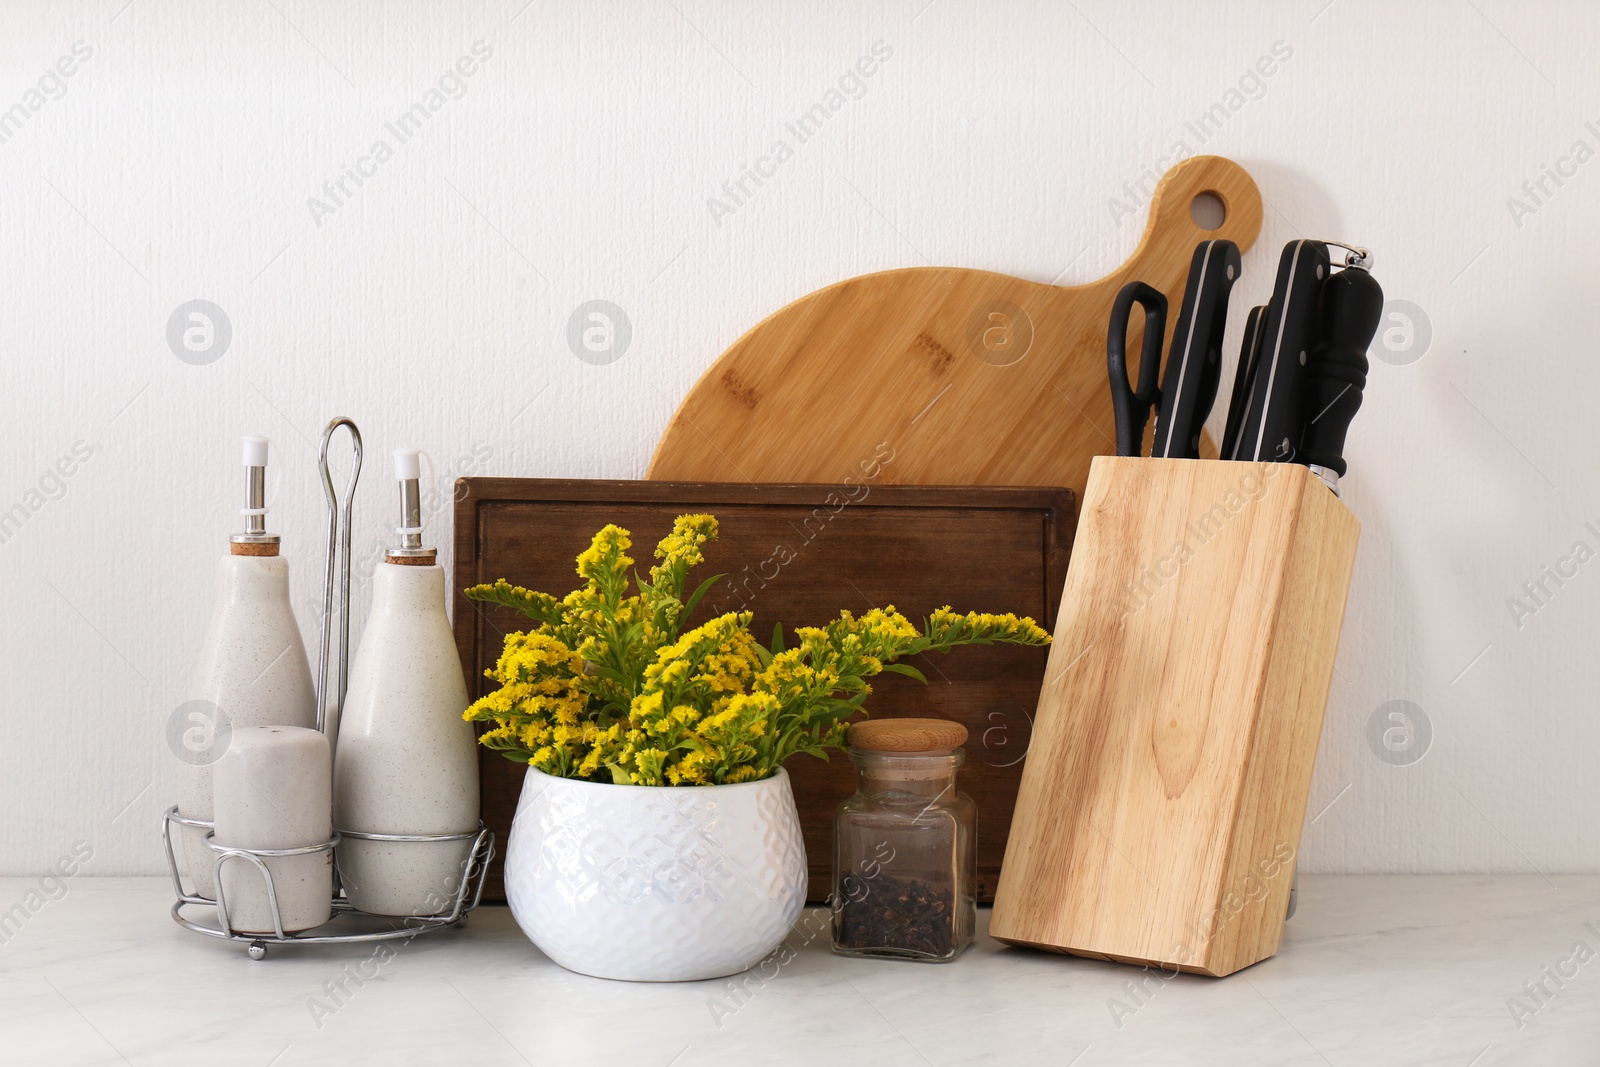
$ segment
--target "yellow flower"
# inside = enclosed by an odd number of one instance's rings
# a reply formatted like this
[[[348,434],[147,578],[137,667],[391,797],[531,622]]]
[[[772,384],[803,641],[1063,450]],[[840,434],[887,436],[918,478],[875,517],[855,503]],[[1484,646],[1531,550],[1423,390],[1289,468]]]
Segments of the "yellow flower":
[[[686,754],[676,766],[681,781],[685,781],[691,784],[704,784],[708,778],[708,768],[713,761],[707,753],[700,751],[693,751]]]
[[[655,748],[639,750],[635,755],[634,761],[638,769],[637,773],[639,784],[658,785],[663,777],[663,767],[666,757],[666,751]]]
[[[920,636],[913,624],[890,605],[885,609],[872,609],[860,621],[861,629],[872,632],[885,641],[914,639]]]
[[[703,546],[719,532],[714,516],[686,513],[655,547],[656,564],[630,595],[630,532],[613,524],[600,529],[575,564],[586,584],[559,599],[502,581],[468,588],[468,597],[521,611],[537,625],[506,637],[497,663],[485,673],[496,687],[463,711],[463,719],[487,724],[479,742],[549,774],[645,785],[692,785],[761,780],[797,751],[818,755],[843,745],[847,719],[871,690],[868,680],[902,657],[975,643],[1045,644],[1050,637],[1029,618],[982,613],[955,614],[947,605],[930,615],[923,633],[891,605],[856,616],[845,610],[824,626],[793,629],[795,646],[773,655],[750,635],[750,612],[727,613],[682,632],[686,572],[704,562]]]
[[[954,639],[967,643],[990,643],[997,641],[1035,645],[1049,644],[1051,637],[1030,617],[1019,617],[1012,613],[996,614],[973,612],[962,614],[953,612],[948,605],[931,612],[928,623],[928,635],[938,645]]]
[[[660,541],[655,550],[655,557],[666,562],[668,566],[680,565],[686,569],[704,562],[700,547],[717,536],[718,528],[717,520],[709,514],[688,514],[679,516],[675,521],[672,533]],[[657,567],[652,570],[653,576],[665,568]]]
[[[590,547],[577,557],[577,574],[587,580],[604,585],[627,573],[635,561],[625,555],[625,551],[632,545],[628,531],[613,524],[608,524],[595,534]]]
[[[661,692],[657,691],[636,696],[631,705],[630,714],[633,721],[640,722],[652,721],[662,714],[664,696]]]

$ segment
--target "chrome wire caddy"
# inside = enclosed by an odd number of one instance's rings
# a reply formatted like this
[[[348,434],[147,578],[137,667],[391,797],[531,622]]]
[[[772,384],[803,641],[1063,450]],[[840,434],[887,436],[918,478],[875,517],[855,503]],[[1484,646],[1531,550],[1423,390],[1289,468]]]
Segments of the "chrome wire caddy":
[[[262,960],[272,944],[340,944],[411,938],[428,932],[465,926],[468,913],[480,904],[489,866],[495,854],[495,835],[480,821],[477,830],[444,835],[401,835],[336,831],[328,841],[295,849],[252,850],[223,846],[214,842],[214,823],[182,816],[176,804],[165,810],[161,826],[162,842],[176,897],[169,913],[180,927],[205,936],[245,943],[251,960]],[[401,843],[473,842],[453,890],[433,915],[378,916],[355,909],[339,886],[337,865],[332,869],[332,918],[321,926],[298,932],[286,932],[268,860],[333,852],[343,839]],[[362,462],[362,440],[354,421],[338,416],[327,425],[322,436],[319,465],[328,506],[328,535],[317,687],[317,729],[326,732],[330,699],[329,670],[335,611],[336,559],[340,593],[337,609],[340,633],[334,707],[343,707],[348,679],[351,508]],[[221,871],[229,861],[253,866],[263,881],[273,925],[271,932],[235,930],[229,918]],[[217,895],[214,900],[189,891],[183,883],[172,844],[173,824],[206,830],[205,846],[214,853],[213,880]],[[353,449],[352,470],[341,501],[336,496],[328,464],[328,451],[332,436],[341,427],[348,429]],[[184,913],[190,907],[213,908],[215,923],[200,922]]]
[[[171,840],[171,824],[207,828],[212,824],[180,815],[175,804],[166,811],[162,824],[163,846],[177,898],[170,911],[179,927],[211,937],[246,943],[249,957],[257,961],[267,956],[267,945],[349,943],[408,938],[440,929],[466,926],[467,914],[481,903],[487,869],[495,853],[493,833],[486,827],[455,835],[388,835],[337,833],[325,843],[291,849],[249,850],[218,846],[209,833],[205,843],[216,855],[213,865],[216,900],[188,892],[183,886]],[[333,918],[323,926],[297,933],[284,930],[268,859],[332,851],[344,837],[397,842],[443,842],[473,840],[473,844],[447,908],[433,915],[398,917],[372,916],[353,907],[340,890],[332,900]],[[230,860],[254,865],[264,882],[273,921],[272,932],[236,931],[229,922],[221,868]],[[214,925],[191,918],[183,910],[191,906],[214,908]],[[375,929],[346,929],[352,926],[375,926]]]

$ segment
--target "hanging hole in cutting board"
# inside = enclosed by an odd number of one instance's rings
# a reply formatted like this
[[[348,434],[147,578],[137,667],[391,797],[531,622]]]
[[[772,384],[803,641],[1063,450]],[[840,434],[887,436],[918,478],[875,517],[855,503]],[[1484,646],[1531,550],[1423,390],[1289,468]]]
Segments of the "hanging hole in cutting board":
[[[1205,230],[1216,230],[1222,226],[1227,216],[1226,206],[1220,195],[1211,191],[1198,193],[1191,203],[1191,216],[1196,225]]]

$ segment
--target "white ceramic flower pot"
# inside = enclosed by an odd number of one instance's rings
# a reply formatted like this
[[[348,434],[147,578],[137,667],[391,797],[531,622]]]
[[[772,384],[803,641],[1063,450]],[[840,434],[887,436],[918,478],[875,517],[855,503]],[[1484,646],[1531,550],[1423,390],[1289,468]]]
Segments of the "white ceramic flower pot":
[[[505,878],[509,906],[523,931],[550,958],[572,971],[604,978],[636,981],[691,981],[736,974],[756,964],[781,942],[801,914],[807,886],[806,856],[787,772],[756,782],[714,786],[639,787],[557,778],[528,768],[506,853]]]

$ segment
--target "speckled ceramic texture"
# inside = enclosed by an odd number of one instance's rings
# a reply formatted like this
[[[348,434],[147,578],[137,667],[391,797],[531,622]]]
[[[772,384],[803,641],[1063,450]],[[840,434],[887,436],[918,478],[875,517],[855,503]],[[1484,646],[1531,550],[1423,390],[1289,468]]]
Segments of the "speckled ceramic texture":
[[[234,729],[276,725],[314,728],[316,698],[307,657],[289,600],[288,563],[284,556],[252,557],[223,555],[217,566],[217,602],[196,659],[187,700],[207,700],[221,709]],[[214,818],[212,773],[214,764],[181,764],[178,809],[187,817],[210,821]],[[190,888],[208,899],[215,895],[212,873],[213,856],[205,846],[204,829],[181,827],[182,851]]]
[[[442,567],[379,563],[375,571],[373,609],[356,654],[341,718],[335,757],[335,826],[342,831],[414,835],[466,833],[479,828],[477,756],[473,727],[461,717],[469,702],[457,648],[445,612],[445,582]],[[437,914],[450,908],[473,843],[471,839],[452,843],[374,842],[345,838],[336,852],[341,882],[353,906],[373,914],[400,916]]]
[[[316,730],[298,727],[272,726],[235,730],[229,748],[214,765],[215,846],[252,849],[290,849],[325,843],[332,837],[331,754],[326,736]],[[266,858],[284,931],[291,933],[318,927],[330,920],[333,891],[331,851],[299,856]],[[225,858],[219,871],[230,926],[237,932],[274,933],[272,910],[262,872],[246,858]]]
[[[735,785],[657,788],[615,785],[556,778],[528,768],[508,845],[504,875],[510,909],[524,932],[548,957],[570,970],[598,977],[637,981],[690,981],[735,974],[755,965],[780,943],[801,913],[807,882],[806,858],[789,779],[783,769],[770,779]]]

